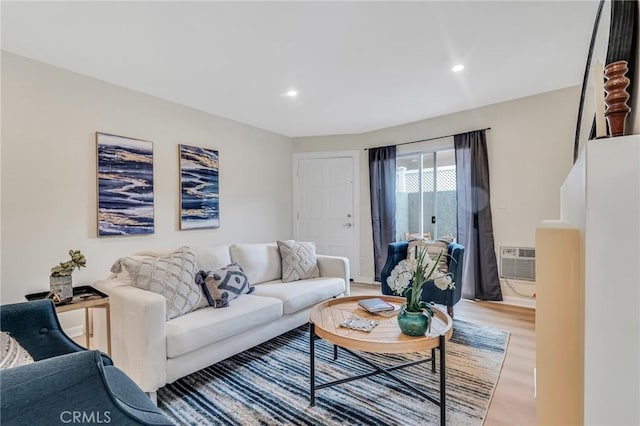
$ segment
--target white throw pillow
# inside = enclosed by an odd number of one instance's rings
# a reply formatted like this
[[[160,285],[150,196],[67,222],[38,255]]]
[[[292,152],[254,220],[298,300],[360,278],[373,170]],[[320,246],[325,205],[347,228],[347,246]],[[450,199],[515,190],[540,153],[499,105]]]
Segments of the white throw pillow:
[[[232,263],[229,254],[229,247],[226,245],[215,245],[217,246],[203,247],[191,247],[196,256],[196,263],[199,271],[209,271],[219,269],[231,263]]]
[[[30,354],[13,338],[6,332],[0,332],[0,370],[33,363],[34,361]]]
[[[112,272],[119,273],[123,268],[127,270],[131,278],[131,285],[164,296],[166,300],[166,319],[168,320],[200,308],[208,306],[207,301],[200,287],[195,281],[195,277],[198,271],[194,252],[189,247],[185,246],[175,251],[161,256],[152,257],[134,256],[120,259],[112,266]]]
[[[311,242],[300,242],[291,240],[279,241],[277,243],[280,253],[282,265],[282,282],[290,282],[299,280],[319,277],[319,270],[317,264],[317,260],[315,243]]]
[[[234,244],[230,246],[231,261],[240,265],[247,276],[252,285],[275,280],[280,279],[282,275],[280,255],[277,245],[274,243],[263,244]]]

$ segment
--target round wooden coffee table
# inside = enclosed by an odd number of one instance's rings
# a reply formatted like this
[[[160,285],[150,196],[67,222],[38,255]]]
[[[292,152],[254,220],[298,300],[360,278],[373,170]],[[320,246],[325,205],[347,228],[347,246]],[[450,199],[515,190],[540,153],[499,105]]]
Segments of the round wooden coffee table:
[[[358,305],[358,301],[370,298],[379,298],[398,306],[405,302],[405,298],[390,296],[350,296],[328,300],[317,305],[310,312],[310,394],[311,406],[315,405],[315,391],[324,388],[376,375],[383,374],[391,379],[408,387],[418,395],[440,406],[441,424],[445,424],[446,401],[445,368],[446,364],[445,345],[453,333],[453,323],[450,316],[438,309],[434,309],[435,314],[432,319],[431,330],[423,337],[413,337],[402,334],[398,325],[396,315],[386,316],[371,314]],[[356,376],[316,385],[315,380],[315,344],[316,336],[334,345],[334,360],[337,359],[339,347],[366,364],[374,368],[374,371]],[[440,398],[436,399],[391,373],[395,370],[431,361],[431,372],[436,373],[435,348],[440,350]],[[359,351],[375,353],[406,353],[431,351],[430,357],[382,369],[354,351]],[[354,330],[339,325],[352,315],[379,321],[378,325],[369,332]]]

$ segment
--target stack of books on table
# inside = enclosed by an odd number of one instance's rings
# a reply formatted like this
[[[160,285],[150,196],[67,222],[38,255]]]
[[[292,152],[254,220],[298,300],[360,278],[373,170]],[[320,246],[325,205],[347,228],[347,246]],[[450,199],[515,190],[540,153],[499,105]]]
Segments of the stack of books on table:
[[[384,315],[392,314],[399,309],[399,306],[391,304],[380,298],[371,298],[369,299],[365,299],[358,301],[358,305],[368,312],[373,314]]]

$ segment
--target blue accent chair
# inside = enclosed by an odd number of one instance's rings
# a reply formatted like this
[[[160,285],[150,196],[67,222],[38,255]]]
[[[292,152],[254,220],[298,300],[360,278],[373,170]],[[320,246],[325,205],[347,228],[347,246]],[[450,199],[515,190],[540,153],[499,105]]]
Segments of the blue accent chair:
[[[449,256],[447,260],[449,270],[453,275],[453,279],[455,286],[454,290],[441,290],[434,285],[433,281],[429,281],[423,286],[422,301],[432,302],[446,306],[448,314],[453,318],[453,306],[461,299],[462,289],[462,270],[465,247],[457,243],[450,243],[448,247]],[[396,265],[402,260],[407,258],[407,252],[409,243],[406,240],[389,244],[386,262],[381,272],[381,285],[382,293],[386,295],[396,295],[387,284],[387,279]]]
[[[101,352],[88,350],[77,344],[64,333],[58,320],[53,302],[48,299],[0,306],[0,329],[8,333],[32,355],[34,363],[0,371],[0,409],[3,425],[63,424],[70,423],[107,423],[119,425],[169,425],[173,424],[153,403],[139,387],[120,370],[115,367],[109,357]]]

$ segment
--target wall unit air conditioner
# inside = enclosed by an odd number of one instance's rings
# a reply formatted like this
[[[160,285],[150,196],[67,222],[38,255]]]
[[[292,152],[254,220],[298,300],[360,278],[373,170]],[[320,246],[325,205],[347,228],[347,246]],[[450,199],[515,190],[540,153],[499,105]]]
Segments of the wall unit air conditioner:
[[[528,281],[535,281],[535,248],[527,247],[500,247],[500,277]]]

